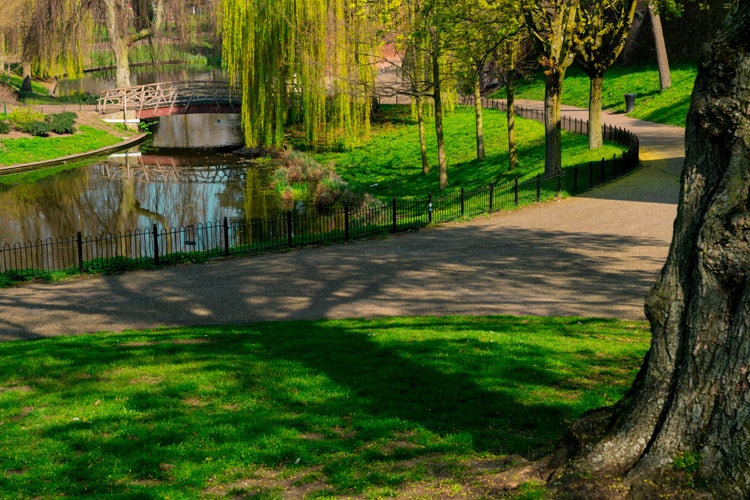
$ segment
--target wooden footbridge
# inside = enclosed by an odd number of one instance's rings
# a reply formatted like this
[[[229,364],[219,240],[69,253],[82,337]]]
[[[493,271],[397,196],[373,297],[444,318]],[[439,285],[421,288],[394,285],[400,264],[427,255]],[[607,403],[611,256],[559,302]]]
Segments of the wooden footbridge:
[[[179,114],[196,113],[239,113],[241,106],[241,101],[235,90],[227,82],[163,82],[138,86],[106,90],[98,100],[97,109],[101,114],[116,113],[133,113],[137,119],[142,119]]]

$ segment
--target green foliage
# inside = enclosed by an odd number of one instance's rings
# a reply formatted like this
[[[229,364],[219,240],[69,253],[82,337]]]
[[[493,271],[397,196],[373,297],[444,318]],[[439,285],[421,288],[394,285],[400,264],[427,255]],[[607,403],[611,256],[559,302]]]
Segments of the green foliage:
[[[75,123],[78,117],[76,113],[70,112],[64,112],[60,113],[47,115],[45,119],[50,126],[50,130],[55,133],[60,135],[67,134],[72,134],[76,132]]]
[[[0,120],[0,134],[7,134],[11,131],[11,127],[9,122],[4,120]]]
[[[142,267],[142,264],[135,260],[120,256],[109,258],[100,258],[94,259],[84,262],[84,272],[91,274],[113,274],[138,269]]]
[[[45,121],[34,121],[26,124],[22,127],[19,127],[20,131],[31,135],[35,137],[48,137],[51,130],[51,124]]]
[[[45,116],[43,113],[35,111],[31,108],[27,107],[19,107],[12,111],[9,116],[10,121],[15,128],[24,131],[31,127],[31,123],[38,122],[45,122]]]
[[[573,318],[442,317],[270,323],[83,335],[0,343],[0,416],[4,428],[0,440],[0,460],[8,472],[0,478],[3,494],[9,498],[92,497],[132,497],[187,498],[228,495],[261,498],[288,496],[291,491],[303,491],[309,496],[373,498],[385,495],[406,496],[423,488],[432,497],[482,497],[486,483],[507,463],[518,463],[549,452],[570,422],[586,410],[615,402],[631,384],[649,344],[647,323]],[[543,498],[541,487],[527,482],[518,490],[522,498]]]
[[[694,451],[688,451],[675,457],[673,463],[673,468],[676,470],[684,471],[688,473],[695,473],[699,470],[702,458],[701,453]]]

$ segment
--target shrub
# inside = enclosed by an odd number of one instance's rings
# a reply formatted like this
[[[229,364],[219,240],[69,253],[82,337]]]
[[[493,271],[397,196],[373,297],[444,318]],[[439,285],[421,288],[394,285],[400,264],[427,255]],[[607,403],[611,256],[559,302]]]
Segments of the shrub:
[[[25,132],[29,125],[34,122],[44,122],[45,118],[42,113],[34,111],[29,108],[23,107],[14,109],[10,114],[10,121],[13,126],[18,129]]]
[[[51,125],[45,121],[35,121],[25,125],[21,130],[21,131],[29,134],[36,137],[47,137],[51,129]]]
[[[5,121],[0,121],[0,134],[7,134],[10,132],[11,128],[9,122]]]
[[[48,115],[45,120],[49,123],[51,131],[57,134],[72,134],[76,132],[75,123],[77,116],[74,112],[63,112],[60,113]]]

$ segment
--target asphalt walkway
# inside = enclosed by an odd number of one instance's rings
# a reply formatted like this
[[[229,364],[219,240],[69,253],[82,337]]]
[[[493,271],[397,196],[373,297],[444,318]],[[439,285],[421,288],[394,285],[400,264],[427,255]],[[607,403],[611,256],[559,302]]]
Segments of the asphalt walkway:
[[[643,319],[643,300],[666,259],[675,214],[684,149],[684,129],[635,120],[622,115],[606,115],[604,122],[632,130],[641,138],[642,169],[575,198],[479,217],[469,222],[447,224],[425,230],[378,239],[249,257],[222,259],[199,265],[168,267],[158,270],[78,278],[56,283],[38,283],[0,290],[0,340],[31,338],[67,334],[190,325],[239,324],[270,320],[466,314],[571,315]],[[585,117],[585,110],[563,108],[564,113]]]

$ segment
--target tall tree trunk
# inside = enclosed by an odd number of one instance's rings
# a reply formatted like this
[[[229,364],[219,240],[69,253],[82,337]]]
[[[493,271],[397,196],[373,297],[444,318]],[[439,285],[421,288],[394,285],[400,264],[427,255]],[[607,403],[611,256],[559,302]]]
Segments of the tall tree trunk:
[[[667,53],[660,16],[656,13],[652,4],[650,2],[649,7],[649,14],[652,25],[659,74],[660,80],[660,90],[665,90],[671,86],[671,76]]]
[[[486,159],[483,129],[483,114],[481,90],[481,83],[479,77],[477,76],[474,86],[474,102],[475,112],[476,134],[476,154],[477,160],[482,160]]]
[[[560,174],[562,170],[561,163],[561,148],[562,144],[561,131],[561,100],[562,82],[564,78],[564,71],[553,69],[547,77],[545,85],[545,104],[544,114],[545,136],[545,176],[548,177]]]
[[[595,150],[603,145],[601,117],[602,109],[602,93],[604,77],[601,75],[590,76],[590,93],[588,113],[589,126],[588,128],[589,148]]]
[[[508,79],[506,84],[507,104],[506,118],[507,122],[507,131],[509,158],[509,170],[513,170],[518,167],[518,158],[516,137],[515,130],[515,92],[513,76],[512,74]]]
[[[121,13],[122,6],[118,0],[104,0],[104,5],[106,26],[109,34],[111,48],[114,56],[116,70],[115,84],[118,88],[131,86],[131,75],[129,59],[130,42],[127,35],[127,27],[123,27],[121,24],[123,17]]]
[[[22,83],[20,90],[22,93],[33,93],[32,84],[32,65],[30,61],[24,60],[22,63],[22,74],[23,78]]]
[[[437,147],[439,179],[439,186],[441,190],[447,187],[448,183],[447,168],[447,163],[444,144],[443,121],[442,91],[439,55],[439,39],[436,32],[433,37],[433,50],[432,59],[433,81],[433,93]]]
[[[415,102],[417,114],[418,127],[420,146],[420,154],[423,174],[427,176],[430,172],[430,166],[427,152],[426,137],[424,118],[424,103],[422,97],[420,96],[415,98],[416,102]]]
[[[686,475],[693,484],[720,498],[750,498],[750,485],[750,277],[750,37],[750,0],[739,0],[713,42],[697,76],[686,128],[686,152],[678,212],[668,259],[657,282],[647,299],[646,310],[653,334],[651,348],[631,390],[614,408],[595,411],[573,425],[569,438],[573,457],[562,475],[563,489],[578,491],[585,488],[578,474],[587,472],[586,482],[592,481],[591,472],[602,481],[608,476],[621,475],[633,498],[652,498],[673,490]]]

